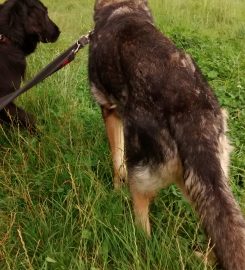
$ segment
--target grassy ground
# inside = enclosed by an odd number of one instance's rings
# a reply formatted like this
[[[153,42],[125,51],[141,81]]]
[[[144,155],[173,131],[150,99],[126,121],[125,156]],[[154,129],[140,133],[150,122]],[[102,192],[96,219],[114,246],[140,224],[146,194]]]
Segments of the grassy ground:
[[[192,210],[175,187],[162,190],[152,206],[151,217],[153,228],[152,239],[148,239],[134,227],[129,195],[126,188],[117,193],[113,191],[111,181],[112,175],[110,158],[102,120],[97,106],[91,98],[87,78],[87,48],[78,55],[76,62],[18,99],[18,103],[36,116],[40,134],[39,138],[31,136],[23,130],[0,128],[0,269],[6,270],[37,269],[43,270],[60,269],[92,270],[107,269],[143,270],[212,269],[204,263],[198,260],[193,253],[193,249],[207,250],[208,244]],[[230,114],[230,136],[235,148],[232,157],[231,182],[234,193],[241,206],[245,211],[245,195],[244,191],[245,173],[245,51],[245,2],[241,0],[185,0],[151,0],[151,4],[157,26],[175,41],[177,45],[191,53],[198,63],[215,91],[222,105],[226,107]],[[38,70],[69,45],[81,34],[86,33],[92,26],[92,0],[56,1],[47,0],[43,2],[49,7],[50,15],[59,25],[63,33],[56,44],[39,46],[37,53],[29,57],[27,79],[34,75]]]

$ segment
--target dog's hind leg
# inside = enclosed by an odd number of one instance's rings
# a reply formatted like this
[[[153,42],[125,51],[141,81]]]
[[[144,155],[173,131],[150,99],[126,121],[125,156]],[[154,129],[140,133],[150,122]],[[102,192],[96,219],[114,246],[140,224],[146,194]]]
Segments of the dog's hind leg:
[[[150,237],[151,231],[149,216],[149,208],[151,203],[160,187],[159,183],[157,179],[151,171],[150,167],[147,165],[143,166],[134,166],[134,168],[129,168],[128,178],[133,205],[133,207],[135,218],[135,222],[138,227],[143,229],[144,232]]]
[[[149,237],[151,234],[151,230],[149,218],[149,206],[155,195],[154,193],[148,192],[141,192],[135,188],[131,186],[131,193],[135,218],[135,222],[138,227],[143,229],[143,230]]]
[[[114,174],[114,188],[117,189],[121,186],[122,182],[122,181],[126,181],[127,174],[126,171],[126,167],[124,157],[124,140],[123,125],[121,120],[114,109],[107,109],[103,107],[102,108],[102,113],[104,120],[107,134],[110,146],[110,148],[112,155]]]

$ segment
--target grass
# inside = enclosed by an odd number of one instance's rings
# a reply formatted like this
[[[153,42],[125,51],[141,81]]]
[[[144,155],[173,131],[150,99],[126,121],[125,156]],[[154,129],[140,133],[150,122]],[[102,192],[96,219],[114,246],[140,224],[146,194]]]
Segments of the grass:
[[[19,98],[17,102],[36,116],[40,137],[33,137],[23,130],[0,128],[0,269],[7,270],[35,269],[40,270],[76,270],[117,270],[177,270],[212,269],[194,255],[194,249],[198,248],[205,253],[208,249],[208,242],[198,224],[195,215],[189,205],[174,186],[160,192],[152,206],[151,219],[153,229],[152,238],[148,239],[134,227],[129,195],[126,187],[120,192],[113,192],[111,162],[103,125],[99,110],[91,97],[87,77],[87,49],[83,49],[79,54],[75,62]],[[235,196],[245,211],[245,195],[244,191],[245,173],[245,88],[245,4],[243,0],[197,0],[152,0],[150,2],[157,26],[175,41],[177,45],[192,54],[215,91],[222,105],[227,108],[230,114],[230,136],[235,149],[232,156],[231,183]],[[55,1],[47,0],[43,2],[49,7],[50,15],[59,25],[63,33],[56,44],[40,45],[36,53],[28,58],[28,67],[27,78],[31,77],[43,66],[77,39],[80,35],[88,32],[93,27],[92,16],[93,1]]]

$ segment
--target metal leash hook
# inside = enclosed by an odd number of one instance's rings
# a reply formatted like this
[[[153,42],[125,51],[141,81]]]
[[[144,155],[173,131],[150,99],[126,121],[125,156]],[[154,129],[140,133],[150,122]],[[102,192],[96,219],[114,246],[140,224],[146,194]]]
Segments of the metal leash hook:
[[[80,50],[81,46],[81,42],[80,44],[79,39],[76,43],[77,46],[74,50],[73,48],[73,53],[76,54],[78,54],[76,53]]]
[[[94,31],[90,31],[87,35],[83,36],[78,40],[77,39],[76,45],[78,46],[74,49],[73,49],[72,53],[73,51],[74,55],[77,54],[78,51],[83,47],[88,44],[89,44],[92,34],[93,36]]]
[[[79,50],[90,42],[90,39],[93,33],[93,31],[90,31],[87,35],[83,36],[78,40],[77,39],[76,45],[77,45],[75,49],[73,49],[73,53],[76,54],[77,54],[77,53]]]

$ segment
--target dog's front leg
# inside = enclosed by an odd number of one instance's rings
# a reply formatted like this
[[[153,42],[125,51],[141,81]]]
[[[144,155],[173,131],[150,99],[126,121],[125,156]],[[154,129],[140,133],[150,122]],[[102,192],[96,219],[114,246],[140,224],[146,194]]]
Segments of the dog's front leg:
[[[110,146],[110,148],[112,155],[114,174],[114,188],[117,189],[120,187],[123,181],[126,181],[126,177],[127,177],[125,161],[124,156],[124,137],[122,120],[120,118],[117,114],[115,110],[116,109],[108,109],[104,107],[102,107],[102,113],[106,128],[106,130]]]
[[[17,106],[12,102],[11,102],[2,110],[0,112],[0,123],[4,123],[4,124],[17,126],[19,125],[22,127],[26,128],[32,133],[36,133],[35,121],[32,115],[29,114],[22,109]]]

